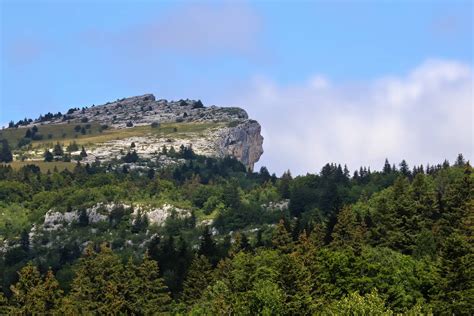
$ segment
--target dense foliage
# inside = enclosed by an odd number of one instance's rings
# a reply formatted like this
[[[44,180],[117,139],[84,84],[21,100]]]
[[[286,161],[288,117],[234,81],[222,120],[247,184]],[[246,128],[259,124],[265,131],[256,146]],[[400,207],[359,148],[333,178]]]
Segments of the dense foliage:
[[[38,167],[31,165],[16,171],[10,167],[0,166],[0,232],[2,240],[0,309],[2,313],[23,314],[87,314],[91,313],[132,314],[166,314],[307,315],[311,314],[334,315],[451,314],[471,316],[474,312],[474,195],[472,167],[460,155],[452,167],[448,162],[435,166],[409,168],[405,160],[397,168],[386,161],[381,173],[362,167],[351,175],[345,166],[326,164],[319,173],[293,178],[289,171],[278,178],[265,168],[253,174],[233,158],[215,159],[198,156],[185,148],[167,154],[187,162],[170,168],[132,168],[127,164],[108,166],[79,164],[71,171],[41,173]],[[164,203],[190,211],[190,216],[180,216],[176,210],[160,225],[151,223],[142,205],[161,207]],[[46,229],[43,225],[45,214],[52,209],[57,212],[79,214],[70,224],[58,229]],[[105,203],[114,203],[115,207],[107,215],[107,220],[94,221],[86,210]],[[134,151],[125,156],[124,161],[139,159]]]

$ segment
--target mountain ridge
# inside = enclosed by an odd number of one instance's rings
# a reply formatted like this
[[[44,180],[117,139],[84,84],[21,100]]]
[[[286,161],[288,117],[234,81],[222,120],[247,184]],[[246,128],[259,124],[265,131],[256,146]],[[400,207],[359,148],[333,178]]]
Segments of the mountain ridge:
[[[43,149],[51,151],[55,140],[65,147],[73,141],[87,147],[87,156],[82,159],[88,164],[96,161],[107,162],[121,157],[134,144],[133,150],[142,157],[154,159],[164,146],[177,149],[182,146],[191,147],[198,154],[220,158],[231,156],[242,162],[247,168],[252,169],[263,153],[263,139],[260,125],[257,121],[250,119],[245,110],[237,107],[221,107],[215,106],[205,107],[200,100],[187,100],[170,101],[163,99],[156,99],[153,93],[119,99],[101,105],[79,108],[71,108],[64,114],[60,113],[41,115],[38,119],[21,121],[16,124],[9,123],[11,127],[27,131],[35,127],[41,131],[46,126],[51,129],[66,129],[69,134],[62,131],[62,138],[52,133],[39,137],[31,137],[33,146],[17,155],[17,159],[22,155],[36,159],[41,158],[42,151],[35,151],[40,143],[45,145]],[[16,141],[20,142],[22,134],[18,132]],[[98,131],[95,135],[94,128]]]

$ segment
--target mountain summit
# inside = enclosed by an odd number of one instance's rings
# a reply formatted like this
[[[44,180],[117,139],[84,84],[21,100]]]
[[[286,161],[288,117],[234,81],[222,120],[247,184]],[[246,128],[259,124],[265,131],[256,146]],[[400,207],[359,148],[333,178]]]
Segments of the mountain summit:
[[[23,120],[15,124],[10,123],[11,128],[2,131],[0,137],[18,142],[20,151],[16,154],[23,156],[15,158],[41,159],[45,149],[53,152],[57,142],[66,149],[69,144],[75,142],[79,147],[84,146],[88,153],[82,157],[82,162],[105,162],[120,158],[128,151],[133,150],[142,158],[159,159],[159,154],[164,148],[178,150],[183,147],[191,147],[195,153],[211,157],[222,157],[231,156],[242,162],[246,167],[252,169],[263,153],[263,139],[260,125],[257,121],[249,119],[248,114],[242,108],[230,107],[204,106],[200,100],[189,100],[169,101],[162,99],[157,100],[153,94],[144,95],[120,99],[102,105],[80,108],[70,108],[65,115],[60,113],[55,114],[49,113],[34,120]],[[37,130],[36,134],[31,135],[31,130]],[[32,140],[21,143],[24,138]]]

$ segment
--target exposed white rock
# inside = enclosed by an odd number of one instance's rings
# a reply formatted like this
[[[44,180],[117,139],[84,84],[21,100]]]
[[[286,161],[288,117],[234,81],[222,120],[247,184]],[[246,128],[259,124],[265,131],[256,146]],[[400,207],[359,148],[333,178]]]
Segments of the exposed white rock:
[[[65,225],[69,225],[73,222],[79,220],[80,212],[79,210],[75,210],[67,212],[62,213],[51,209],[45,215],[43,226],[43,230],[55,230],[63,228]],[[99,203],[85,210],[90,224],[108,220],[108,215],[117,207],[122,207],[129,208],[130,206],[122,204],[108,203],[109,204]]]
[[[150,224],[155,224],[159,226],[163,225],[167,218],[171,216],[174,211],[176,216],[180,218],[185,218],[191,216],[191,211],[179,208],[173,206],[165,203],[162,207],[158,208],[147,208],[144,206],[138,206],[134,208],[133,217],[134,217],[133,222],[139,213],[146,215],[148,219]]]
[[[263,140],[259,123],[249,119],[245,110],[234,107],[204,107],[200,101],[190,100],[169,101],[165,100],[158,100],[151,94],[144,95],[126,98],[101,105],[68,112],[64,117],[55,118],[42,124],[60,124],[88,122],[96,122],[111,128],[127,128],[131,126],[139,126],[170,122],[202,122],[216,124],[208,129],[198,133],[178,133],[180,136],[163,138],[151,133],[142,137],[133,137],[96,144],[87,150],[88,155],[84,161],[90,163],[96,161],[108,161],[121,158],[130,148],[130,144],[134,142],[137,146],[135,149],[140,156],[146,158],[156,157],[163,145],[174,146],[176,150],[182,145],[187,146],[191,144],[196,153],[207,156],[218,157],[233,156],[251,169],[263,153],[262,145]],[[33,121],[29,127],[41,122]]]
[[[287,199],[276,202],[270,202],[267,204],[263,204],[262,207],[267,209],[269,210],[280,211],[284,211],[288,209],[289,207],[289,200]]]

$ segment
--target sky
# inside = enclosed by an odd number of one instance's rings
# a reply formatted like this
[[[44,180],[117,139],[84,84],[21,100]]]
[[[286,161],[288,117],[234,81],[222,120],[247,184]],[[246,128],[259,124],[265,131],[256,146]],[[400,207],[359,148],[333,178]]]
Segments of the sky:
[[[49,112],[65,111],[70,108],[101,104],[124,97],[152,93],[158,98],[175,99],[201,99],[205,105],[240,106],[262,125],[265,152],[256,167],[267,166],[270,171],[279,174],[288,169],[294,174],[316,173],[328,162],[346,164],[352,170],[361,166],[381,169],[386,158],[395,164],[405,158],[410,165],[453,161],[460,152],[469,160],[473,155],[474,89],[473,1],[400,0],[306,1],[188,1],[63,0],[47,1],[0,0],[0,124]]]

